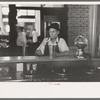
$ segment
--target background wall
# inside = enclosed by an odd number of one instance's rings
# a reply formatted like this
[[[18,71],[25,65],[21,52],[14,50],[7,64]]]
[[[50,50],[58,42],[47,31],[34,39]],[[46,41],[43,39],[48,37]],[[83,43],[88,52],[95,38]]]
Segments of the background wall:
[[[84,34],[88,40],[89,42],[89,25],[90,11],[90,5],[68,5],[68,42],[69,46],[71,49],[75,49],[74,42],[75,38],[80,34]],[[89,45],[86,49],[88,52],[88,49]]]

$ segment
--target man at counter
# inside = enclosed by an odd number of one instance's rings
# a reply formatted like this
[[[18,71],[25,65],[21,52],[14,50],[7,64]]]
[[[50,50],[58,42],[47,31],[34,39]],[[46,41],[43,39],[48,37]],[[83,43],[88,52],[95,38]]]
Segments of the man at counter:
[[[55,46],[55,54],[53,55],[58,56],[65,56],[69,54],[69,49],[67,45],[65,40],[63,38],[59,38],[58,36],[60,32],[59,25],[58,23],[52,23],[48,28],[49,33],[50,37],[48,38],[44,38],[44,39],[40,45],[36,50],[35,54],[40,56],[45,55],[49,55],[49,45]]]

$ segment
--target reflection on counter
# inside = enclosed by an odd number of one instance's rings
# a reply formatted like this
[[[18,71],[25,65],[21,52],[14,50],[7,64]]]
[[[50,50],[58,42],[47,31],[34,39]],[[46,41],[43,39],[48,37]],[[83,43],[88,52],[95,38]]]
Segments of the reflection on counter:
[[[24,57],[19,56],[17,57],[0,57],[0,79],[1,83],[3,81],[12,82],[10,81],[21,82],[99,82],[100,80],[100,66],[99,68],[100,60],[98,59],[91,58],[93,59],[87,58],[83,58],[59,57],[50,59],[50,58],[45,56],[45,57],[28,56]],[[62,75],[62,70],[65,73],[63,74]],[[3,60],[6,58],[8,60]],[[64,71],[61,69],[65,69]]]
[[[0,81],[5,81],[12,82],[10,81],[15,82],[13,81],[18,82],[100,82],[100,70],[97,70],[92,72],[88,72],[88,70],[82,69],[81,71],[76,69],[77,70],[69,70],[71,69],[68,70],[67,68],[66,75],[59,75],[55,73],[51,72],[50,74],[50,71],[47,75],[46,73],[42,74],[38,74],[38,73],[35,75],[23,75],[23,72],[20,71],[16,73],[16,80],[12,79],[8,79],[2,80]]]

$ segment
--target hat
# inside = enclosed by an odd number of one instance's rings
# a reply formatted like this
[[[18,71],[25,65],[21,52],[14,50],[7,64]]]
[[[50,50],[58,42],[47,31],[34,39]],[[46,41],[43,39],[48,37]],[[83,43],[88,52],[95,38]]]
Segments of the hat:
[[[48,30],[51,28],[53,28],[59,31],[60,29],[59,28],[59,24],[57,23],[52,23],[51,25],[47,27],[47,31]]]

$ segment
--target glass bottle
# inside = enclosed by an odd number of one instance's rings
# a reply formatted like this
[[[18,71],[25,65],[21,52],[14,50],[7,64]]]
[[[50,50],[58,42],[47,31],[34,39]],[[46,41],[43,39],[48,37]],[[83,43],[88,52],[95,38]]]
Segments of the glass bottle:
[[[74,40],[74,44],[75,44],[77,48],[76,55],[78,58],[84,58],[84,49],[87,45],[88,44],[88,40],[82,35],[81,34]]]

